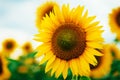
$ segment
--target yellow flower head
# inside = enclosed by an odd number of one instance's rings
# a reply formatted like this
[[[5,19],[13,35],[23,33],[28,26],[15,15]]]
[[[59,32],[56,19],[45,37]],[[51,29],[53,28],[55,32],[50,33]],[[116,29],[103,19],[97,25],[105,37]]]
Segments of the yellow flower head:
[[[49,1],[50,2],[47,2],[37,8],[37,12],[35,13],[37,14],[36,19],[36,25],[38,28],[40,24],[42,19],[44,18],[42,17],[46,17],[45,16],[50,14],[51,11],[52,13],[54,6],[57,6],[57,3]]]
[[[24,65],[20,66],[19,65],[18,72],[21,73],[27,73],[28,71],[28,67]]]
[[[3,53],[8,56],[10,56],[11,53],[16,49],[17,45],[16,41],[14,39],[10,38],[6,39],[2,42],[2,53]]]
[[[120,41],[120,7],[114,9],[113,8],[112,13],[109,14],[109,21],[110,27],[112,32],[117,34],[117,39],[119,39]]]
[[[1,55],[1,52],[0,55],[0,80],[6,80],[11,77],[9,76],[11,75],[7,67],[7,62],[5,58]]]
[[[102,57],[96,56],[97,60],[98,60],[98,64],[95,66],[90,65],[91,71],[90,76],[94,78],[100,78],[106,75],[110,72],[111,66],[113,59],[111,52],[109,50],[109,45],[107,44],[105,45],[104,46],[102,52],[104,55]]]
[[[96,16],[88,17],[88,11],[87,11],[83,14],[84,7],[83,6],[79,6],[70,10],[69,5],[63,5],[62,8],[62,10],[57,6],[54,7],[54,13],[50,13],[50,16],[47,15],[41,22],[41,24],[39,28],[38,27],[39,34],[36,34],[35,36],[35,40],[39,41],[44,43],[36,48],[38,49],[36,49],[38,52],[36,56],[38,57],[42,55],[44,55],[44,57],[40,62],[40,64],[42,64],[47,61],[48,61],[46,65],[45,72],[47,72],[50,70],[51,70],[51,74],[52,76],[55,72],[55,77],[57,78],[61,75],[59,74],[63,74],[64,80],[67,76],[68,72],[68,68],[70,68],[73,74],[73,76],[75,75],[79,75],[83,76],[83,75],[87,76],[89,74],[90,70],[89,63],[95,66],[97,63],[97,61],[94,55],[98,56],[102,56],[102,54],[94,48],[101,49],[102,47],[103,38],[101,36],[102,30],[100,30],[101,26],[97,26],[99,22],[93,22],[93,21],[95,17]]]
[[[25,64],[30,65],[35,63],[35,59],[33,58],[27,58],[24,62]]]
[[[33,51],[33,48],[31,43],[29,42],[27,42],[23,44],[22,49],[22,50],[24,54],[27,54]]]
[[[116,45],[114,44],[108,44],[109,46],[109,48],[108,48],[110,52],[108,53],[112,53],[112,54],[115,60],[116,59],[120,59],[120,51]]]

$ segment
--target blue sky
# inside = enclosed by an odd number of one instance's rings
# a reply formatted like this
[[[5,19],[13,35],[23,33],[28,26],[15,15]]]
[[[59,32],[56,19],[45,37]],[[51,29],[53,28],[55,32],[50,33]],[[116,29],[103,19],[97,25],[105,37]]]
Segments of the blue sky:
[[[33,44],[34,42],[36,46],[36,41],[34,41],[31,39],[33,39],[34,36],[33,35],[37,33],[37,30],[35,26],[35,20],[36,14],[35,16],[36,9],[38,6],[47,1],[51,1],[50,0],[0,0],[0,41],[5,38],[9,37],[13,37],[16,38],[17,41],[20,42],[28,40],[32,40]],[[102,25],[104,30],[103,37],[104,37],[106,42],[112,42],[115,37],[115,35],[110,32],[108,21],[108,15],[111,11],[112,9],[117,7],[120,6],[120,0],[52,0],[52,1],[56,1],[60,6],[64,3],[67,4],[69,3],[71,7],[74,7],[78,5],[84,5],[86,10],[87,8],[89,12],[89,15],[95,15],[97,16],[96,20],[100,21],[100,25]]]

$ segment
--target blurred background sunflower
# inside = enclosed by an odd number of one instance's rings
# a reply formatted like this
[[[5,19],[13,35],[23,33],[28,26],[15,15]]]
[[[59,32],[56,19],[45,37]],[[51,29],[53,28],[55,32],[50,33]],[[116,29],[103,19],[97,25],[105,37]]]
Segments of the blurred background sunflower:
[[[59,5],[55,2],[49,1],[45,3],[44,3],[37,8],[36,15],[37,15],[36,18],[36,25],[38,28],[40,24],[42,19],[47,15],[51,15],[50,14],[51,11],[52,13],[54,6],[58,6]]]
[[[97,60],[98,60],[98,64],[95,66],[90,65],[92,66],[90,67],[91,69],[90,76],[93,78],[98,78],[98,79],[105,76],[110,72],[111,68],[111,66],[113,59],[112,55],[109,49],[109,45],[108,44],[104,44],[103,50],[100,51],[105,55],[101,57],[96,56]]]
[[[119,33],[120,29],[120,6],[119,6],[115,8],[114,8],[109,15],[109,22],[111,30],[114,34],[115,32],[118,40],[119,39],[120,41],[120,31]]]
[[[23,54],[27,54],[33,52],[33,47],[31,42],[26,42],[20,47],[22,48],[22,52]]]
[[[7,66],[8,64],[7,60],[5,58],[1,52],[0,54],[0,80],[8,80],[9,79],[11,74]]]
[[[7,57],[11,56],[9,55],[12,54],[15,50],[17,47],[18,46],[16,41],[15,40],[11,38],[12,39],[9,38],[7,39],[5,39],[2,43],[2,48],[1,52],[4,53],[5,56]]]

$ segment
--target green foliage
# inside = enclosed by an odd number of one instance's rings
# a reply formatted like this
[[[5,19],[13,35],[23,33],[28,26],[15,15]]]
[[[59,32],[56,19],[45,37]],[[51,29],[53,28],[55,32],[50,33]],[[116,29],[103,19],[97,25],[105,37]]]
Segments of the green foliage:
[[[52,77],[50,71],[46,73],[45,74],[45,69],[46,63],[42,64],[43,65],[38,65],[38,64],[35,60],[34,62],[35,58],[34,55],[38,52],[34,52],[30,53],[31,54],[21,56],[18,60],[15,60],[8,58],[7,59],[9,63],[8,67],[11,73],[12,73],[10,79],[8,80],[64,80],[62,75],[61,74],[59,78],[55,78],[55,73]],[[111,66],[111,70],[110,73],[105,76],[98,79],[86,77],[87,76],[73,76],[71,71],[69,68],[68,73],[68,75],[66,79],[67,80],[119,80],[120,78],[120,60],[115,59],[112,64]],[[27,72],[19,72],[19,67],[21,66],[25,66],[27,70]],[[29,59],[33,59],[32,63],[28,64],[24,62]]]
[[[18,60],[14,60],[9,58],[7,58],[8,62],[9,62],[8,67],[11,73],[12,73],[10,79],[8,80],[64,80],[62,75],[61,74],[59,78],[55,78],[55,73],[52,77],[50,71],[46,73],[45,74],[45,69],[46,63],[42,64],[43,65],[38,65],[38,63],[34,61],[35,59],[34,55],[38,52],[33,52],[31,53],[30,54],[21,56]],[[107,75],[102,77],[98,79],[97,77],[97,79],[93,78],[91,78],[84,76],[73,76],[71,71],[69,68],[68,73],[68,75],[66,79],[67,80],[119,80],[120,78],[120,60],[115,59],[111,65],[111,71]],[[27,72],[23,73],[20,73],[18,70],[20,66],[24,66],[28,69]],[[32,63],[30,64],[26,64],[25,61],[29,59],[33,59]]]
[[[120,41],[116,38],[115,40],[114,38],[114,42],[117,43]]]
[[[12,73],[10,79],[8,80],[64,80],[63,76],[61,74],[59,78],[55,78],[55,73],[52,77],[50,71],[46,73],[45,74],[45,69],[46,63],[42,64],[43,65],[38,65],[38,63],[34,62],[31,63],[33,64],[26,64],[25,61],[29,59],[31,59],[35,60],[34,55],[38,52],[33,52],[27,55],[19,56],[21,57],[17,60],[15,60],[8,58],[7,59],[9,62],[8,67],[11,73]],[[72,73],[70,69],[68,69],[68,75],[66,79],[67,80],[90,80],[90,78],[84,76],[80,77],[81,76],[73,77],[72,78]],[[27,72],[21,72],[23,73],[19,72],[19,67],[21,66],[25,66],[27,68]]]
[[[88,77],[84,76],[73,76],[72,79],[69,80],[92,80]]]
[[[79,80],[91,80],[89,77],[83,76],[82,77],[81,76]]]

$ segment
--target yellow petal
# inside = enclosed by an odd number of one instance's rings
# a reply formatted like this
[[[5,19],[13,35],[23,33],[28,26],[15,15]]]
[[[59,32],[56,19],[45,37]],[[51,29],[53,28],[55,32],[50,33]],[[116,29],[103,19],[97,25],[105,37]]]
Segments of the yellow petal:
[[[44,22],[41,22],[40,27],[38,30],[40,31],[41,30],[49,32],[54,32],[56,28],[56,26],[54,26],[54,25],[50,18],[48,17],[49,18],[45,17],[46,18],[42,21]]]
[[[48,35],[52,35],[43,31],[38,34],[36,34],[33,36],[40,37],[45,37],[43,36],[48,37],[50,36]],[[43,34],[45,35],[42,35]]]
[[[95,57],[93,56],[95,55],[91,55],[88,53],[84,54],[89,58],[95,62],[93,63],[97,63],[97,61]]]
[[[81,11],[80,12],[80,7],[81,9],[80,4],[77,8],[76,7],[72,13],[72,19],[75,20],[78,16],[78,15]]]
[[[82,22],[82,18],[83,20],[82,15],[84,8],[84,6],[78,6],[73,12],[71,16],[74,18],[72,18],[75,23],[78,24],[82,24],[79,22]]]
[[[86,43],[88,47],[94,48],[103,49],[103,47],[102,43],[92,42],[88,42]]]
[[[79,58],[77,58],[76,62],[77,60],[78,72],[80,76],[83,76],[84,73],[82,67],[82,62],[81,64]]]
[[[82,70],[82,75],[86,76],[90,73],[90,69],[88,61],[87,63],[86,60],[82,57],[84,56],[80,56],[79,58],[80,68],[81,72]]]
[[[88,28],[90,24],[95,18],[97,16],[94,16],[86,18],[85,22],[84,23],[84,28]]]
[[[33,39],[40,42],[50,42],[52,37],[52,34],[42,33],[36,35],[34,36],[38,36]]]
[[[99,22],[94,23],[97,24],[94,26],[90,26],[84,30],[87,32],[90,32],[97,31],[101,30],[102,26],[95,26],[99,23]]]
[[[67,5],[63,5],[62,9],[62,13],[66,22],[68,21],[69,23],[69,16],[68,16],[70,12],[69,9],[69,5],[65,6]]]
[[[87,51],[85,51],[83,55],[82,55],[87,62],[95,66],[96,64],[97,66],[97,61],[95,57],[93,55],[89,55],[89,52]]]
[[[84,68],[84,69],[86,73],[90,73],[90,70],[89,63],[83,58],[80,59],[80,57],[78,58],[82,61]]]
[[[73,68],[75,71],[76,75],[78,75],[78,67],[76,61],[78,59],[73,59],[72,62]]]
[[[43,50],[47,48],[50,48],[52,46],[48,43],[44,43],[42,44],[35,49],[35,50],[40,51],[38,50]]]
[[[51,52],[50,50],[40,62],[40,64],[42,64],[51,58],[54,57],[52,50]]]
[[[72,65],[71,60],[69,63],[71,71],[72,71],[72,75],[75,76],[76,73],[75,72]]]
[[[105,41],[104,40],[102,37],[96,36],[98,37],[93,37],[89,38],[91,37],[88,38],[87,36],[86,41],[88,42],[92,42],[92,41],[100,43]]]
[[[63,71],[63,78],[66,79],[67,78],[68,70],[68,63],[66,61],[65,67]]]
[[[51,68],[52,70],[53,65],[52,67],[52,63],[50,66],[45,68],[45,73],[49,71]]]
[[[97,37],[94,35],[102,35],[100,34],[104,32],[104,30],[100,30],[95,27],[94,28],[94,29],[90,31],[89,30],[86,34],[89,36],[92,36]]]
[[[44,33],[43,32],[45,33],[52,34],[54,33],[49,30],[47,30],[43,28],[41,29],[42,28],[38,29],[39,34],[40,33]]]
[[[74,59],[70,61],[70,65],[72,69],[76,76],[77,74],[78,76],[78,69],[76,61],[75,60],[77,59]]]
[[[66,61],[62,60],[61,61],[59,67],[56,71],[55,77],[58,78],[63,71],[65,66]]]
[[[53,62],[53,67],[51,72],[51,76],[52,76],[59,66],[60,64],[60,59],[58,58],[57,57],[54,63]]]
[[[59,7],[55,6],[54,9],[55,14],[57,17],[57,18],[61,24],[62,23],[65,22],[62,14]]]
[[[79,10],[79,15],[81,18],[84,8],[84,6],[81,6]]]
[[[60,25],[59,21],[58,21],[56,16],[55,15],[51,13],[50,16],[51,16],[51,20],[54,24],[56,27],[57,29],[57,25],[58,27]]]
[[[53,29],[54,31],[56,28],[56,26],[54,26],[54,22],[52,22],[51,18],[48,16],[46,16],[46,20],[47,24],[46,27],[49,27]]]
[[[83,18],[83,20],[87,18],[88,14],[88,10],[84,13]]]
[[[100,31],[88,32],[86,33],[86,37],[88,40],[92,38],[95,38],[93,39],[97,38],[101,38],[101,32],[102,34],[103,30],[98,30]]]
[[[76,18],[78,21],[80,17],[81,19],[84,8],[84,6],[78,6],[77,8],[73,8],[75,9],[70,11],[73,11],[71,13],[74,20]]]
[[[87,48],[86,50],[91,54],[97,56],[102,56],[104,55],[100,52],[92,48]]]
[[[49,60],[46,65],[45,72],[46,73],[47,72],[47,68],[51,66],[50,65],[55,61],[56,56],[55,55],[50,59]]]
[[[50,45],[44,44],[41,45],[36,48],[36,52],[37,50],[38,52],[35,56],[35,57],[39,57],[48,52],[49,50],[50,52],[51,47],[50,49]]]
[[[83,16],[82,16],[80,20],[80,24],[82,28],[83,28],[87,27],[84,25],[88,24],[86,23],[88,14],[88,9]]]
[[[89,22],[93,21],[96,17],[97,16],[92,16],[87,18],[87,22]]]

